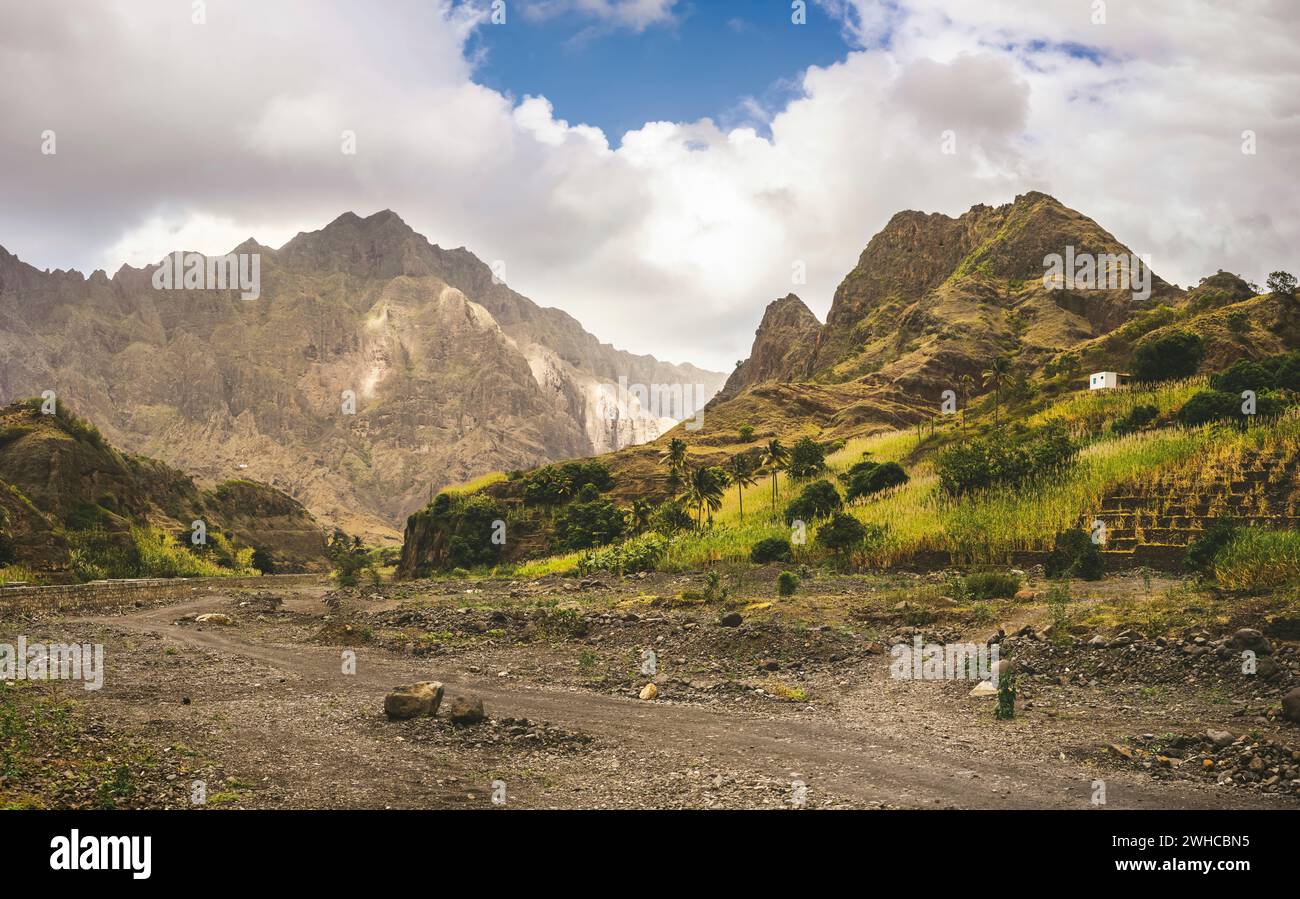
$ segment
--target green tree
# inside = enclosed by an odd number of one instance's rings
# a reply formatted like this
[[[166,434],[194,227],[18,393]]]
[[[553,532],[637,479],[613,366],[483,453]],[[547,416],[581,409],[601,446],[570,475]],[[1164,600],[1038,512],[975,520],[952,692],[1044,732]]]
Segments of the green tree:
[[[1297,283],[1296,277],[1286,271],[1275,271],[1268,276],[1266,284],[1272,294],[1279,298],[1294,299]]]
[[[731,481],[737,486],[740,519],[744,519],[743,502],[743,488],[753,485],[757,480],[758,463],[756,457],[747,453],[741,453],[731,457],[728,464],[728,471]]]
[[[683,486],[683,473],[686,465],[688,453],[688,447],[685,441],[680,438],[672,438],[666,447],[660,454],[660,463],[668,468],[667,486],[670,496],[676,496],[681,490]]]
[[[983,385],[987,387],[992,386],[995,393],[995,426],[997,425],[1002,396],[1002,388],[1011,368],[1010,360],[1005,356],[997,356],[990,363],[989,368],[982,373]]]
[[[790,457],[789,452],[778,438],[771,438],[763,451],[764,464],[769,467],[772,485],[772,512],[774,518],[777,514],[778,482],[779,473],[788,464]]]
[[[1174,331],[1145,339],[1137,346],[1133,361],[1133,375],[1139,381],[1152,382],[1189,377],[1195,374],[1204,358],[1205,350],[1202,339],[1199,335],[1185,331]]]
[[[805,436],[799,439],[792,448],[787,470],[792,478],[799,479],[811,478],[825,469],[825,448],[809,437]]]
[[[742,424],[738,430],[738,437],[740,442],[747,443],[751,442],[754,437],[755,430],[750,424]]]
[[[629,524],[633,534],[640,534],[649,526],[654,510],[650,502],[643,499],[635,499],[629,514]]]
[[[725,470],[716,466],[702,466],[692,470],[686,482],[686,500],[697,509],[697,525],[702,528],[706,508],[711,523],[713,514],[721,505],[725,489],[728,485],[728,476]]]

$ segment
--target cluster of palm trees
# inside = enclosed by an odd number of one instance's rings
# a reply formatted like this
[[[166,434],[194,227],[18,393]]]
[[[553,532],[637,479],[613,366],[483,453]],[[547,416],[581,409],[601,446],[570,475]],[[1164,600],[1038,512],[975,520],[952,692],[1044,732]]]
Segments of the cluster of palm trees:
[[[772,438],[760,453],[746,452],[738,453],[730,457],[725,466],[690,466],[688,456],[688,445],[680,438],[673,438],[660,455],[660,462],[668,468],[667,482],[671,496],[682,500],[696,512],[697,524],[702,527],[706,519],[711,526],[714,513],[721,507],[726,489],[733,484],[737,489],[740,517],[744,519],[743,490],[757,483],[765,469],[771,480],[772,513],[776,515],[778,496],[778,474],[789,465],[790,453],[779,439]]]

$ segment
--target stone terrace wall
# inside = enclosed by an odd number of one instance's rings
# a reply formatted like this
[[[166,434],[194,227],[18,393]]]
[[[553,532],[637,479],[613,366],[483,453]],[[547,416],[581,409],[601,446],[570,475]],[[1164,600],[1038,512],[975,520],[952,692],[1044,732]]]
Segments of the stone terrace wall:
[[[78,611],[106,611],[150,605],[239,588],[258,588],[269,590],[320,582],[324,576],[319,574],[290,574],[229,578],[154,579],[98,581],[80,584],[43,586],[0,586],[0,619],[33,614]]]

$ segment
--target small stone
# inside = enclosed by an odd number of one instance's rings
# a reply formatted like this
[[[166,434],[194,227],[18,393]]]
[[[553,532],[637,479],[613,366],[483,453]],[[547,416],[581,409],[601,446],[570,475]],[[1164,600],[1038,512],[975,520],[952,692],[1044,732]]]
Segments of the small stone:
[[[1211,730],[1206,732],[1206,737],[1211,741],[1216,748],[1223,748],[1231,744],[1235,738],[1231,732],[1224,730]]]
[[[742,616],[736,612],[732,612],[723,616],[720,620],[720,625],[724,627],[739,627],[743,621]]]
[[[656,699],[658,692],[657,686],[653,683],[648,683],[642,689],[639,694],[639,698],[642,700],[649,701]]]

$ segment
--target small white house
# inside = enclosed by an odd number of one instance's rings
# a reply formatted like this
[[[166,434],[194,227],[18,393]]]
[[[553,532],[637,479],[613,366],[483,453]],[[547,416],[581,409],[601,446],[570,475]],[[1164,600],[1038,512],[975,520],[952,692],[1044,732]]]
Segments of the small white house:
[[[1127,385],[1129,381],[1128,375],[1115,372],[1098,372],[1090,375],[1089,382],[1089,390],[1113,389],[1122,386]]]

